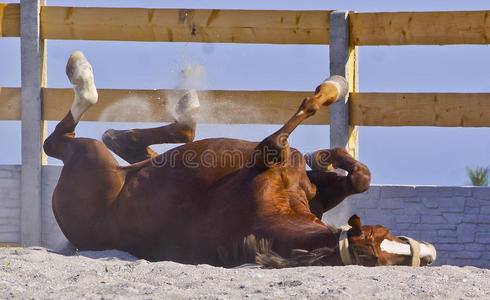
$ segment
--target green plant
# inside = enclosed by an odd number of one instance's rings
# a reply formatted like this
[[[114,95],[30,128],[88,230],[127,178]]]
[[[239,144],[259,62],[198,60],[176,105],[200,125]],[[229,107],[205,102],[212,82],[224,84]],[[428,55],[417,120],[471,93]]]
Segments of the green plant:
[[[473,168],[471,168],[467,167],[466,170],[471,182],[471,185],[476,186],[488,186],[489,171],[490,169],[489,167],[483,167],[477,166]]]

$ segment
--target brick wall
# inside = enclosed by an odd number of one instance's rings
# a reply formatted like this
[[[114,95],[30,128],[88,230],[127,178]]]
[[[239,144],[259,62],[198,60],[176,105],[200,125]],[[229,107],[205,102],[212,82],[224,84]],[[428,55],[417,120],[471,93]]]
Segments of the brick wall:
[[[56,250],[63,249],[68,244],[68,240],[66,239],[57,223],[52,210],[52,195],[61,172],[61,167],[57,166],[45,166],[42,170],[42,180],[43,184],[42,193],[42,224],[43,228],[42,233],[43,246]]]
[[[424,240],[434,244],[438,253],[436,265],[448,264],[461,266],[468,265],[490,268],[490,187],[452,187],[430,186],[406,186],[374,185],[364,193],[351,196],[340,205],[324,215],[323,221],[339,226],[345,224],[351,214],[355,213],[361,218],[361,222],[366,225],[380,224],[389,228],[394,235],[406,235],[419,240]]]
[[[352,213],[358,214],[363,224],[381,224],[387,227],[396,235],[407,235],[419,240],[425,240],[434,244],[438,252],[437,265],[447,264],[456,265],[470,265],[490,268],[490,188],[478,187],[404,186],[373,185],[367,192],[349,197],[343,203],[326,214],[323,219],[328,223],[338,226],[344,225]],[[0,243],[20,243],[20,166],[0,166]],[[42,203],[43,225],[42,233],[44,246],[54,249],[61,249],[67,242],[57,224],[51,209],[51,197],[61,170],[60,166],[45,166],[42,172],[43,186]]]
[[[0,244],[20,244],[20,166],[16,165],[0,165]],[[60,249],[66,246],[67,241],[56,222],[51,207],[51,200],[53,191],[59,177],[62,168],[58,166],[45,166],[42,170],[43,189],[42,202],[42,234],[43,246],[55,249]]]
[[[19,203],[20,195],[20,166],[10,165],[5,165],[7,166],[0,165],[0,243],[18,243],[20,238],[20,207]]]

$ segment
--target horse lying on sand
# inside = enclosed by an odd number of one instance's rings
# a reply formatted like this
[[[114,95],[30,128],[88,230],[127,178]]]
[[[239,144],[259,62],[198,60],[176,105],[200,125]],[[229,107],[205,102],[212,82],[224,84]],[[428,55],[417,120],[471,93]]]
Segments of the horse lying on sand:
[[[304,265],[334,265],[355,264],[367,266],[394,265],[429,265],[436,259],[436,250],[431,244],[393,236],[384,226],[362,226],[358,217],[354,215],[349,220],[350,228],[338,229],[326,225],[320,220],[323,213],[336,206],[348,196],[368,189],[370,185],[370,173],[367,167],[353,158],[343,149],[320,150],[304,156],[298,151],[289,147],[287,138],[296,127],[319,109],[345,97],[348,89],[345,79],[339,76],[332,76],[316,88],[314,95],[304,99],[295,114],[277,131],[259,142],[222,138],[207,139],[193,142],[199,104],[196,92],[190,92],[178,102],[176,122],[157,128],[121,131],[109,130],[102,136],[105,144],[93,139],[75,137],[75,127],[85,112],[97,102],[97,92],[94,82],[92,68],[82,53],[78,51],[73,53],[67,63],[66,72],[76,92],[71,109],[44,143],[46,154],[64,161],[64,166],[53,196],[53,212],[63,233],[77,248],[88,250],[118,249],[152,261],[165,260],[195,264],[207,264],[230,267],[246,263],[258,263],[267,267],[284,267]],[[148,146],[157,143],[186,143],[159,155],[153,152]],[[120,166],[110,152],[108,148],[132,164],[128,166]],[[337,167],[348,172],[346,176],[331,171]],[[310,165],[312,171],[306,171],[306,162]]]

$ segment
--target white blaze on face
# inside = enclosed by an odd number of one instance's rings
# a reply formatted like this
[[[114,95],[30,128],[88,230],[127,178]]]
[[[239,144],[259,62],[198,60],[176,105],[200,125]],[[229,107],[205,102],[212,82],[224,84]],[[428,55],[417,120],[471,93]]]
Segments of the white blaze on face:
[[[386,239],[384,239],[382,243],[380,245],[382,251],[393,254],[406,255],[411,255],[410,246],[410,245],[393,241]]]
[[[382,251],[393,254],[406,255],[411,255],[410,245],[386,239],[384,239],[380,246]],[[436,258],[436,253],[435,249],[432,245],[428,245],[420,242],[420,257],[430,256],[433,262]]]

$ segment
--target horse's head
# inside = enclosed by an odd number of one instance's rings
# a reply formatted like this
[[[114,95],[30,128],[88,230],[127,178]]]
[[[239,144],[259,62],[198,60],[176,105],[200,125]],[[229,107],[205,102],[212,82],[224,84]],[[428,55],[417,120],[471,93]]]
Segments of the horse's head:
[[[405,237],[396,237],[385,227],[380,225],[370,226],[362,226],[358,215],[353,215],[348,222],[350,229],[344,228],[340,238],[339,245],[344,264],[357,264],[367,266],[379,266],[392,265],[423,266],[432,264],[436,258],[436,249],[432,244],[425,242],[418,242],[412,239]]]

